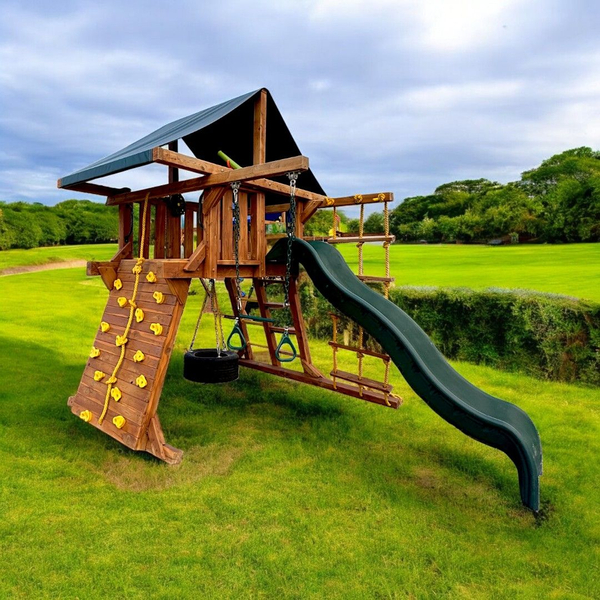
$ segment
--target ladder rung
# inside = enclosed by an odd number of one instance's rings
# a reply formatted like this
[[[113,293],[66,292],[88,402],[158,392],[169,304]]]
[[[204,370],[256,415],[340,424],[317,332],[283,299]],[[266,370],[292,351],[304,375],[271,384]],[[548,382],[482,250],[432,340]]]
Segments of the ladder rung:
[[[357,275],[358,279],[364,282],[383,283],[389,282],[390,283],[395,281],[396,280],[392,277],[380,277],[365,275]]]
[[[326,240],[330,244],[347,243],[351,243],[384,242],[393,243],[395,240],[395,236],[375,235],[366,235],[361,238],[360,236],[346,237],[342,236],[330,237]]]
[[[360,349],[357,347],[350,346],[330,341],[329,345],[334,348],[346,350],[370,356],[378,358],[385,361],[389,361],[390,359],[389,355],[369,350],[364,348]]]
[[[275,326],[271,326],[270,325],[269,330],[274,333],[284,333],[285,329],[284,327]],[[296,331],[294,327],[289,327],[287,331],[288,331],[289,334],[294,335],[296,334]]]
[[[329,375],[355,384],[384,392],[392,392],[392,386],[381,382],[364,377],[360,378],[355,374],[338,370],[332,370]]]
[[[273,309],[278,309],[289,308],[286,304],[278,302],[266,302],[262,305],[266,308]]]

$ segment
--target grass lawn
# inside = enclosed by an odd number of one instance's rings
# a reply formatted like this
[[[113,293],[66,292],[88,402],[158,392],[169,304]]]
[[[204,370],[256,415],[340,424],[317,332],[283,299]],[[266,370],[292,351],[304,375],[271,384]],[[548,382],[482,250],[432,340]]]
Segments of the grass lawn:
[[[51,263],[79,260],[110,260],[117,250],[117,244],[101,244],[97,245],[84,245],[60,246],[37,248],[24,250],[20,249],[0,251],[0,273],[7,268],[14,267],[40,265]]]
[[[462,286],[476,289],[489,287],[520,288],[571,295],[600,301],[600,244],[548,245],[524,245],[496,247],[463,245],[394,245],[390,247],[391,273],[396,279],[396,285]],[[365,244],[364,249],[364,274],[384,276],[384,252],[380,244]],[[358,252],[354,244],[339,244],[338,248],[352,268],[358,270]]]
[[[396,411],[245,370],[239,382],[218,386],[199,386],[182,380],[182,352],[189,339],[200,297],[193,297],[186,310],[159,411],[168,442],[186,451],[182,465],[169,467],[146,455],[133,453],[73,416],[65,402],[75,392],[108,294],[98,278],[87,279],[80,269],[2,277],[0,281],[0,554],[0,598],[495,598],[592,598],[600,596],[598,572],[600,525],[598,480],[600,476],[600,398],[599,390],[538,380],[463,363],[455,366],[475,384],[526,409],[539,428],[545,453],[542,497],[544,519],[538,520],[520,505],[516,471],[506,456],[471,440],[444,422],[407,388],[395,370],[391,379],[406,403]],[[323,342],[312,344],[317,364],[330,367],[330,351]],[[210,315],[202,325],[203,341],[212,346]],[[400,247],[394,252],[439,252],[437,248]],[[368,363],[365,376],[381,376],[381,365]]]

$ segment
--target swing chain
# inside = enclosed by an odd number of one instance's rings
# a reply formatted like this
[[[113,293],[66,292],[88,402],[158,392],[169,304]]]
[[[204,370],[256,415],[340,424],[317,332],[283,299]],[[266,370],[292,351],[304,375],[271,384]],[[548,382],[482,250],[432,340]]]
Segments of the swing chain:
[[[189,347],[189,351],[192,351],[199,330],[200,324],[202,317],[207,301],[209,297],[209,290],[206,285],[204,279],[200,278],[200,281],[205,291],[205,295],[198,317],[196,324],[195,330]]]
[[[234,222],[233,226],[234,230],[234,254],[236,274],[235,282],[236,288],[236,298],[238,313],[242,313],[241,290],[240,264],[239,257],[239,244],[241,232],[239,198],[239,191],[241,182],[232,182],[231,186],[233,197],[233,214]]]
[[[216,283],[215,279],[210,279],[211,301],[211,309],[213,313],[216,344],[217,355],[220,359],[221,352],[226,350],[221,314],[218,303],[218,299],[216,289]]]
[[[286,271],[284,285],[284,305],[289,308],[289,292],[291,275],[293,243],[295,238],[296,216],[296,195],[297,181],[299,174],[298,172],[287,172],[290,184],[290,206],[288,218],[286,221],[287,245],[287,250]]]

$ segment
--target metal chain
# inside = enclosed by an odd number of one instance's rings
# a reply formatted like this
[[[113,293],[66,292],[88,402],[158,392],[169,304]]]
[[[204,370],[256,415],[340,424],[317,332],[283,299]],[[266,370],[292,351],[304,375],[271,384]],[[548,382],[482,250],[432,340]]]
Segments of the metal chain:
[[[284,284],[284,305],[289,307],[289,292],[291,275],[293,242],[295,238],[296,216],[296,193],[297,181],[299,174],[298,172],[287,172],[290,183],[290,206],[288,218],[286,221],[287,245],[287,249],[286,272]]]
[[[226,350],[222,321],[222,316],[219,308],[216,287],[216,281],[212,279],[210,280],[211,302],[211,309],[213,313],[217,355],[220,359],[221,352]]]
[[[239,189],[242,182],[232,182],[231,186],[233,197],[233,214],[234,222],[233,226],[234,230],[234,255],[236,274],[235,282],[237,307],[238,313],[242,313],[241,290],[240,263],[239,262],[239,244],[241,232],[239,198]]]
[[[204,279],[200,278],[200,281],[205,291],[205,295],[198,317],[194,333],[189,347],[189,351],[192,351],[198,332],[203,313],[209,296],[209,290],[206,285]]]

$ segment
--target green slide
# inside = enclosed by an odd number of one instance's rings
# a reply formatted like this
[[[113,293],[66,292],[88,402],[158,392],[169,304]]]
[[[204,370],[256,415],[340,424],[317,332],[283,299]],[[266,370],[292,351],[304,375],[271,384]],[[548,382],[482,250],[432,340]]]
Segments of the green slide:
[[[295,238],[293,242],[293,254],[294,270],[301,263],[318,289],[331,304],[361,326],[381,344],[412,388],[438,415],[470,437],[506,453],[517,467],[522,503],[534,511],[539,511],[539,477],[542,472],[542,454],[540,438],[535,426],[527,414],[515,405],[494,397],[474,386],[453,369],[424,332],[405,312],[360,281],[352,272],[339,252],[332,246],[323,242],[310,242]],[[267,262],[282,263],[286,262],[287,238],[276,244],[267,256]]]

